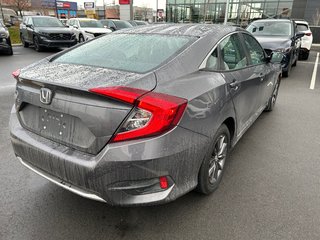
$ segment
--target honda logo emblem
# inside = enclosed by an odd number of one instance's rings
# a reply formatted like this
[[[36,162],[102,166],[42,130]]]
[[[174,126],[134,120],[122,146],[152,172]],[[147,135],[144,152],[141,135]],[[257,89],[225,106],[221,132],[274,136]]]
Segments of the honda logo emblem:
[[[50,89],[46,88],[41,88],[40,91],[40,102],[44,104],[50,104],[52,99],[52,91]]]

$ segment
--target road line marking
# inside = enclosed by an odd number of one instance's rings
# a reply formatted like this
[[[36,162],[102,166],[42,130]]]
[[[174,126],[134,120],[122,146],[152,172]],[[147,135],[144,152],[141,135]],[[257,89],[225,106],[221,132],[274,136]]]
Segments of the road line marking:
[[[315,86],[316,79],[317,73],[318,64],[319,60],[319,53],[318,51],[317,55],[314,68],[313,71],[313,72],[310,85],[310,89],[313,90],[314,90]]]

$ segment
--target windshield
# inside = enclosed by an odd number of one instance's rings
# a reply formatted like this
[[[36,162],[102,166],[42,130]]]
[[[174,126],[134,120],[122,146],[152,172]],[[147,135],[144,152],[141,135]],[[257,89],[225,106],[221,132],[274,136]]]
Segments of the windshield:
[[[116,24],[117,29],[128,28],[132,27],[132,26],[129,22],[123,21],[114,21],[115,26]]]
[[[93,20],[80,20],[79,23],[80,23],[80,27],[85,28],[103,28],[103,26],[100,22]]]
[[[254,22],[246,29],[251,33],[256,36],[291,36],[292,32],[291,25],[291,23],[289,22],[269,21],[271,22]]]
[[[38,17],[40,18],[33,18],[33,23],[35,27],[65,27],[58,19],[54,18],[46,18],[40,17],[42,18]]]
[[[72,64],[78,64],[134,72],[143,73],[159,66],[164,62],[182,50],[197,38],[193,37],[160,35],[131,34],[110,34],[85,44],[65,53],[53,60],[54,62]]]

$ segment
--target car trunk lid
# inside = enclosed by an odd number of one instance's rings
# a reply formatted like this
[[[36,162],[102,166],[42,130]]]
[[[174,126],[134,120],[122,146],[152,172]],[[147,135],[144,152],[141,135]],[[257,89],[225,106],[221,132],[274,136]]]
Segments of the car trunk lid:
[[[20,123],[25,128],[43,137],[81,151],[96,155],[107,143],[113,135],[119,126],[129,113],[133,106],[129,104],[114,99],[108,98],[89,92],[90,88],[118,86],[128,86],[150,91],[155,87],[156,81],[153,73],[145,74],[140,74],[130,73],[107,69],[66,64],[49,63],[48,61],[43,61],[35,67],[31,66],[22,70],[17,83],[16,96],[16,106]],[[43,93],[43,89],[51,91],[52,95],[49,104],[45,104],[41,99],[41,93],[45,98],[47,93]]]

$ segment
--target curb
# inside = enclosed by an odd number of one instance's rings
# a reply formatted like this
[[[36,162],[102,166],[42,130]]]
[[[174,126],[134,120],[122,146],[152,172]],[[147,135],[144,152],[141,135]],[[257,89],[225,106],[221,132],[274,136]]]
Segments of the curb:
[[[20,43],[18,44],[12,44],[13,47],[18,47],[23,45]]]

